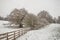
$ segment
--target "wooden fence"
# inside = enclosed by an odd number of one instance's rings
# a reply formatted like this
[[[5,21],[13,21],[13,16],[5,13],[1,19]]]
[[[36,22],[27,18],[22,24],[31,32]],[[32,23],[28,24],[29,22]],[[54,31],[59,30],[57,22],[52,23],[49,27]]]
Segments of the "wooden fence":
[[[19,37],[28,31],[31,29],[26,29],[20,30],[21,29],[10,32],[5,33],[1,34],[0,35],[0,40],[17,40],[15,39]]]
[[[16,40],[16,38],[20,36],[20,30],[16,30],[16,31],[9,32],[2,34],[0,34],[0,40]]]

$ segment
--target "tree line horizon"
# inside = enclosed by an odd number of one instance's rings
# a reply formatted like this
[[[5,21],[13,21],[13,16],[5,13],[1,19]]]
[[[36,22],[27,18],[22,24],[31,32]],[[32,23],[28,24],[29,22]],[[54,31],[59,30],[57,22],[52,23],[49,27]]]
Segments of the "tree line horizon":
[[[20,28],[27,27],[31,27],[31,29],[38,29],[46,25],[53,23],[60,23],[60,16],[57,17],[59,18],[54,17],[49,14],[49,12],[45,11],[46,10],[41,11],[36,15],[32,13],[28,13],[28,12],[25,8],[19,9],[16,8],[12,11],[11,11],[9,15],[8,14],[6,18],[3,18],[1,16],[0,20],[1,18],[3,19],[11,22],[11,24],[16,24],[17,25],[18,23],[19,27]]]

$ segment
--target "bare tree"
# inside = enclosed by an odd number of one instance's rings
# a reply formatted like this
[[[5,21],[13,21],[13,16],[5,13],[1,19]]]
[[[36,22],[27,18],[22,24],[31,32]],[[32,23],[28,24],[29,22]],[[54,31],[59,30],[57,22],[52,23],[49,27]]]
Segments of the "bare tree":
[[[23,22],[25,15],[26,17],[27,12],[24,8],[19,10],[15,8],[10,14],[8,17],[10,19],[8,20],[15,24],[19,24],[19,27],[22,28],[23,27],[22,20]]]

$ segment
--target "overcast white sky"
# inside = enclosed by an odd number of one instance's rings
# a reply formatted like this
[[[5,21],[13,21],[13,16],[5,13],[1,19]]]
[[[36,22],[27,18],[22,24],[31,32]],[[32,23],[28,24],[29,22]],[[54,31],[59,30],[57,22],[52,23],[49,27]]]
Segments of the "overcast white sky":
[[[44,10],[48,11],[51,15],[55,17],[60,16],[60,0],[0,0],[0,14],[1,16],[5,16],[9,14],[14,8],[19,8],[17,9],[26,8],[24,9],[29,10],[27,11],[35,14],[37,14],[41,11]]]

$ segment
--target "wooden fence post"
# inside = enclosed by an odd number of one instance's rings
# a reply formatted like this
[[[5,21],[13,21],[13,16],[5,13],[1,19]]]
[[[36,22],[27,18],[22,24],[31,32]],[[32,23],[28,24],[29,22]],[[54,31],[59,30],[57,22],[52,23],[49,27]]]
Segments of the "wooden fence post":
[[[19,37],[20,35],[20,29],[19,31]]]
[[[8,37],[8,32],[7,35],[7,40],[9,40]]]
[[[15,35],[15,30],[14,33],[14,40],[16,40]]]
[[[6,40],[10,40],[10,39],[16,40],[17,37],[20,37],[20,35],[21,33],[20,30],[16,30],[17,31],[7,32],[8,33],[0,34],[0,36],[2,35],[3,36],[4,35],[7,35],[3,37],[0,37],[0,39],[3,39],[6,38]],[[12,34],[13,33],[13,34]],[[23,33],[22,33],[23,34]],[[13,36],[12,36],[13,35]]]

